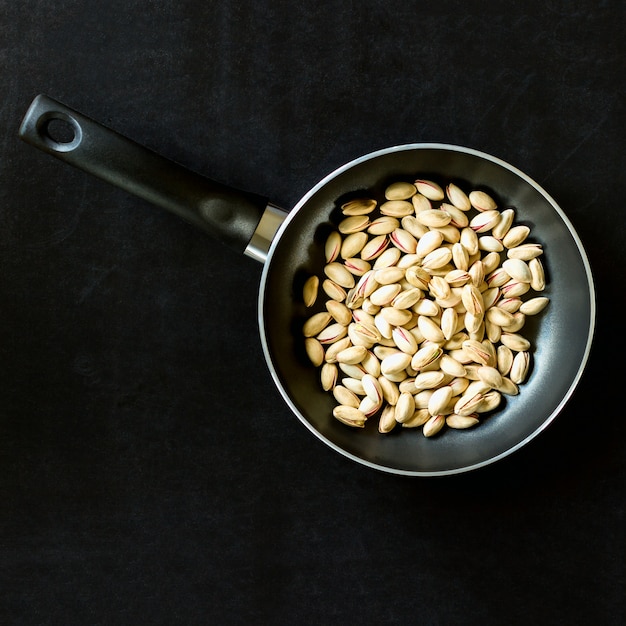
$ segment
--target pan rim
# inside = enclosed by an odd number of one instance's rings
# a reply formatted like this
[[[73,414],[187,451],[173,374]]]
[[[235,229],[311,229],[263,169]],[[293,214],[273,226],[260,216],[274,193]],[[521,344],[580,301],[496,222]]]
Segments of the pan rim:
[[[270,374],[283,399],[298,418],[315,436],[341,455],[361,465],[386,473],[408,476],[429,477],[461,474],[490,465],[512,454],[526,445],[546,429],[556,418],[571,398],[582,377],[588,361],[594,337],[596,320],[596,297],[593,275],[588,257],[581,240],[572,223],[558,204],[546,190],[533,179],[516,167],[497,157],[475,149],[447,143],[420,142],[395,145],[364,154],[338,167],[323,178],[303,196],[289,213],[281,225],[271,243],[262,272],[258,297],[258,320],[262,348]],[[583,356],[569,387],[560,402],[541,424],[527,436],[506,450],[481,461],[470,465],[442,470],[409,470],[376,463],[360,457],[342,448],[316,429],[302,413],[284,388],[277,372],[267,338],[265,319],[265,292],[274,254],[286,230],[299,211],[316,193],[333,179],[348,170],[366,161],[394,152],[417,150],[439,150],[465,153],[491,162],[515,174],[538,192],[550,205],[564,223],[575,243],[586,274],[590,311],[589,326]]]

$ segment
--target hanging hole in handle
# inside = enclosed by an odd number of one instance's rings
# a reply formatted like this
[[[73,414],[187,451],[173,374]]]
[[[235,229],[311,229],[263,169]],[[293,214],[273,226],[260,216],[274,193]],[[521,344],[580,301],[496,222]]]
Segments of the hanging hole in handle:
[[[65,152],[73,150],[80,144],[82,137],[82,132],[77,122],[70,116],[64,113],[58,112],[48,112],[39,119],[37,125],[38,132],[43,141],[52,149],[59,152]]]

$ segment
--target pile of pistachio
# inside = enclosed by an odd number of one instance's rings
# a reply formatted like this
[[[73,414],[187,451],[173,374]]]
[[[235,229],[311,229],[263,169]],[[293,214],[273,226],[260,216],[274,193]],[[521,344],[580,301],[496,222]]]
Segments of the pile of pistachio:
[[[349,426],[362,428],[369,418],[378,418],[378,431],[387,434],[399,425],[406,428],[421,427],[424,435],[431,438],[446,425],[457,430],[472,427],[502,403],[502,394],[516,395],[529,373],[531,342],[521,334],[527,316],[539,313],[548,305],[548,298],[538,294],[545,289],[545,274],[540,260],[542,245],[529,242],[530,227],[515,223],[515,208],[499,208],[491,195],[478,189],[467,194],[453,182],[444,187],[433,181],[419,179],[412,183],[401,180],[388,186],[380,202],[373,198],[356,198],[342,205],[342,218],[326,241],[324,277],[312,276],[304,283],[303,297],[306,307],[319,306],[320,290],[325,296],[324,309],[312,314],[302,326],[308,359],[320,370],[321,386],[335,397],[334,418]]]

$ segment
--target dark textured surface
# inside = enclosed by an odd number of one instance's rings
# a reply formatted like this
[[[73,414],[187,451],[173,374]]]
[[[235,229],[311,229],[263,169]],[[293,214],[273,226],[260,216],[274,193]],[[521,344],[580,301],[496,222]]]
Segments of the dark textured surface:
[[[621,408],[623,338],[620,303],[624,262],[624,7],[617,1],[495,3],[441,1],[434,6],[404,2],[154,2],[136,3],[81,1],[14,3],[0,0],[0,407],[0,622],[8,624],[234,624],[246,623],[499,624],[623,624],[626,619],[625,523],[626,433]],[[226,183],[269,196],[281,206],[291,206],[322,177],[346,161],[387,145],[433,140],[470,146],[507,160],[534,178],[560,203],[588,250],[599,293],[596,341],[587,370],[574,397],[557,421],[529,446],[494,466],[464,476],[427,480],[388,476],[349,462],[317,441],[286,409],[267,372],[257,332],[256,297],[261,268],[177,220],[18,142],[17,127],[32,97],[46,92],[155,150]]]

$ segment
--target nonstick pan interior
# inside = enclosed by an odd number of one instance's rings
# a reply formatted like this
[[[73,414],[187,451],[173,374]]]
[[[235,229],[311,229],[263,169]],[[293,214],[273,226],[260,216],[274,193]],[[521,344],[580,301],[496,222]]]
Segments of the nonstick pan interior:
[[[264,269],[259,300],[259,316],[263,345],[273,377],[285,399],[304,424],[330,447],[359,462],[389,472],[417,475],[451,474],[479,467],[509,454],[533,438],[554,419],[572,393],[582,373],[590,349],[595,315],[595,302],[590,268],[581,243],[563,212],[545,192],[523,173],[495,158],[468,149],[436,144],[415,144],[388,149],[360,158],[331,174],[308,193],[289,215],[272,245]],[[397,428],[386,436],[377,431],[377,419],[371,418],[364,429],[351,429],[332,418],[333,397],[321,388],[318,371],[308,361],[303,348],[302,323],[312,312],[323,309],[323,296],[312,310],[302,304],[301,287],[310,274],[322,275],[324,242],[343,200],[365,193],[381,196],[386,185],[395,180],[413,180],[419,176],[444,183],[453,181],[464,189],[483,188],[490,191],[502,207],[513,206],[516,210],[515,222],[531,226],[529,241],[542,243],[547,285],[544,294],[550,298],[550,304],[538,317],[529,319],[521,332],[532,341],[532,369],[518,396],[506,398],[501,407],[474,429],[459,431],[447,429],[427,440],[418,429]]]

